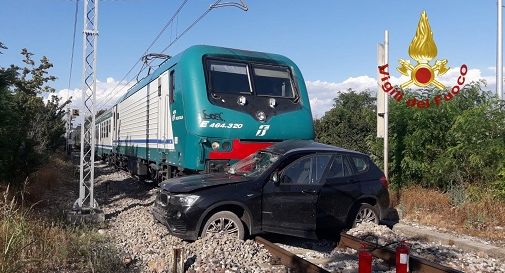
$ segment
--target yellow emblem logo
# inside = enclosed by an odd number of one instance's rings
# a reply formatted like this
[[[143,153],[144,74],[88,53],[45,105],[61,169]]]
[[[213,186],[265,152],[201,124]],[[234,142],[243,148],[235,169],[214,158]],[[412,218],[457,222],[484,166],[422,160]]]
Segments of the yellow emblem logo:
[[[433,36],[427,16],[426,11],[423,11],[414,37],[410,44],[408,52],[409,56],[417,62],[415,66],[411,64],[409,60],[400,59],[397,69],[401,74],[411,78],[399,86],[403,89],[413,84],[421,87],[432,85],[442,90],[446,87],[435,78],[446,73],[449,69],[446,65],[448,61],[445,59],[435,61],[434,66],[430,65],[430,61],[437,56],[437,47],[434,41]]]

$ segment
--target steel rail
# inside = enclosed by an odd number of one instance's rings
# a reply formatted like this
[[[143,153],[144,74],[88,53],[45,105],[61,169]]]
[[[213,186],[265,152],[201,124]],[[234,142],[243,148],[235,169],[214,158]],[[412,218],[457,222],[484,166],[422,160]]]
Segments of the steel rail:
[[[263,238],[259,236],[255,236],[255,242],[262,244],[275,258],[279,259],[281,263],[293,271],[289,272],[296,272],[303,273],[301,272],[314,273],[330,273],[330,272],[290,252]]]
[[[374,250],[371,251],[372,255],[383,260],[390,265],[394,266],[396,262],[396,255],[395,251],[389,248],[381,248],[377,244],[362,240],[358,238],[342,232],[340,235],[340,241],[338,246],[342,248],[348,247],[359,251],[359,250],[364,242]],[[435,263],[423,258],[417,256],[409,255],[409,265],[411,272],[428,273],[463,273],[463,272],[452,268]]]

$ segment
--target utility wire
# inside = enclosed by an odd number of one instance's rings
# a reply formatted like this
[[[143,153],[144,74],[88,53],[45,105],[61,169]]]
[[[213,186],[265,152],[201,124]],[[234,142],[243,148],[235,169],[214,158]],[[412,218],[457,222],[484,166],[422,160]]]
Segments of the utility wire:
[[[129,86],[127,85],[134,79],[132,79],[125,85],[122,88],[117,91],[116,91],[120,84],[127,78],[137,65],[141,62],[142,58],[152,47],[162,35],[165,31],[172,23],[179,13],[189,0],[184,0],[176,11],[173,15],[167,22],[155,38],[150,44],[144,52],[140,58],[138,58],[136,62],[115,86],[111,92],[103,99],[107,99],[107,100],[106,102],[100,104],[98,108],[96,109],[98,109],[107,103],[110,99],[114,97],[115,93],[116,92],[116,93],[124,89],[124,87],[125,86]],[[108,99],[106,98],[110,96],[112,96]]]
[[[161,53],[163,53],[167,50],[178,40],[193,27],[202,19],[213,9],[215,4],[216,5],[223,0],[218,0],[212,5],[201,15],[188,27],[179,35],[177,37],[177,29],[176,32],[176,36],[174,40],[169,43],[169,45],[162,50]],[[155,60],[151,60],[146,66],[143,66],[137,74],[120,89],[117,91],[121,91],[127,86],[135,79]],[[99,106],[99,108],[103,106],[107,103],[109,102],[112,97],[110,97],[103,103]],[[130,71],[130,73],[133,68],[133,66]]]
[[[245,11],[249,10],[248,9],[247,4],[244,3],[243,0],[240,0],[241,4],[230,2],[221,3],[223,0],[217,0],[195,20],[183,31],[179,36],[176,29],[176,35],[175,39],[168,44],[160,53],[165,53],[169,48],[183,36],[199,22],[209,13],[214,9],[221,7],[231,6],[239,8]],[[125,85],[118,91],[120,91],[130,84],[133,79],[135,79],[155,60],[153,58],[147,65],[142,67],[138,74],[134,77]],[[100,107],[104,106],[105,104],[109,102],[112,97],[111,97],[99,106]],[[172,22],[174,18],[177,14],[177,12],[171,19]],[[135,66],[131,68],[128,74],[132,71]],[[115,87],[119,86],[120,81],[117,86]]]
[[[71,56],[70,67],[68,83],[68,90],[70,90],[71,81],[72,77],[73,65],[74,53],[75,49],[76,33],[77,20],[78,12],[79,0],[75,0],[76,5],[75,6],[74,20],[73,29],[73,36],[72,45]]]

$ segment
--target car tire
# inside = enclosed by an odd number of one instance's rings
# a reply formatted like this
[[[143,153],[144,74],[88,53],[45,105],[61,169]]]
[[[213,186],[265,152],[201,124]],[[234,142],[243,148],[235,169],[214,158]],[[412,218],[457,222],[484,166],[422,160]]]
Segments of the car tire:
[[[206,222],[202,231],[201,235],[202,237],[206,236],[210,234],[236,234],[238,239],[243,240],[245,236],[244,226],[242,222],[238,216],[234,213],[229,211],[222,211],[216,213],[209,218]]]
[[[362,203],[356,212],[354,218],[352,225],[352,227],[356,227],[357,224],[364,222],[372,222],[376,224],[380,223],[379,222],[379,214],[376,208],[376,207],[366,203]]]

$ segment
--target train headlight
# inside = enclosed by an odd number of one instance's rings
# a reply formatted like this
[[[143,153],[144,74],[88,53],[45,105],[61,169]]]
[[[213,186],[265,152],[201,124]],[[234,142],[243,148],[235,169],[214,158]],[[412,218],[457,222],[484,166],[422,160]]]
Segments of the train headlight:
[[[247,102],[247,100],[245,96],[240,96],[237,101],[238,104],[242,106],[246,104]]]
[[[211,146],[213,150],[218,150],[220,146],[221,145],[217,142],[213,142],[211,145]]]
[[[269,101],[269,105],[271,108],[275,108],[276,104],[277,106],[275,98],[270,98]]]
[[[223,142],[222,147],[222,149],[227,151],[230,150],[231,146],[231,143],[229,142]]]
[[[260,111],[256,113],[256,116],[259,121],[264,121],[266,118],[266,114],[262,111]]]

